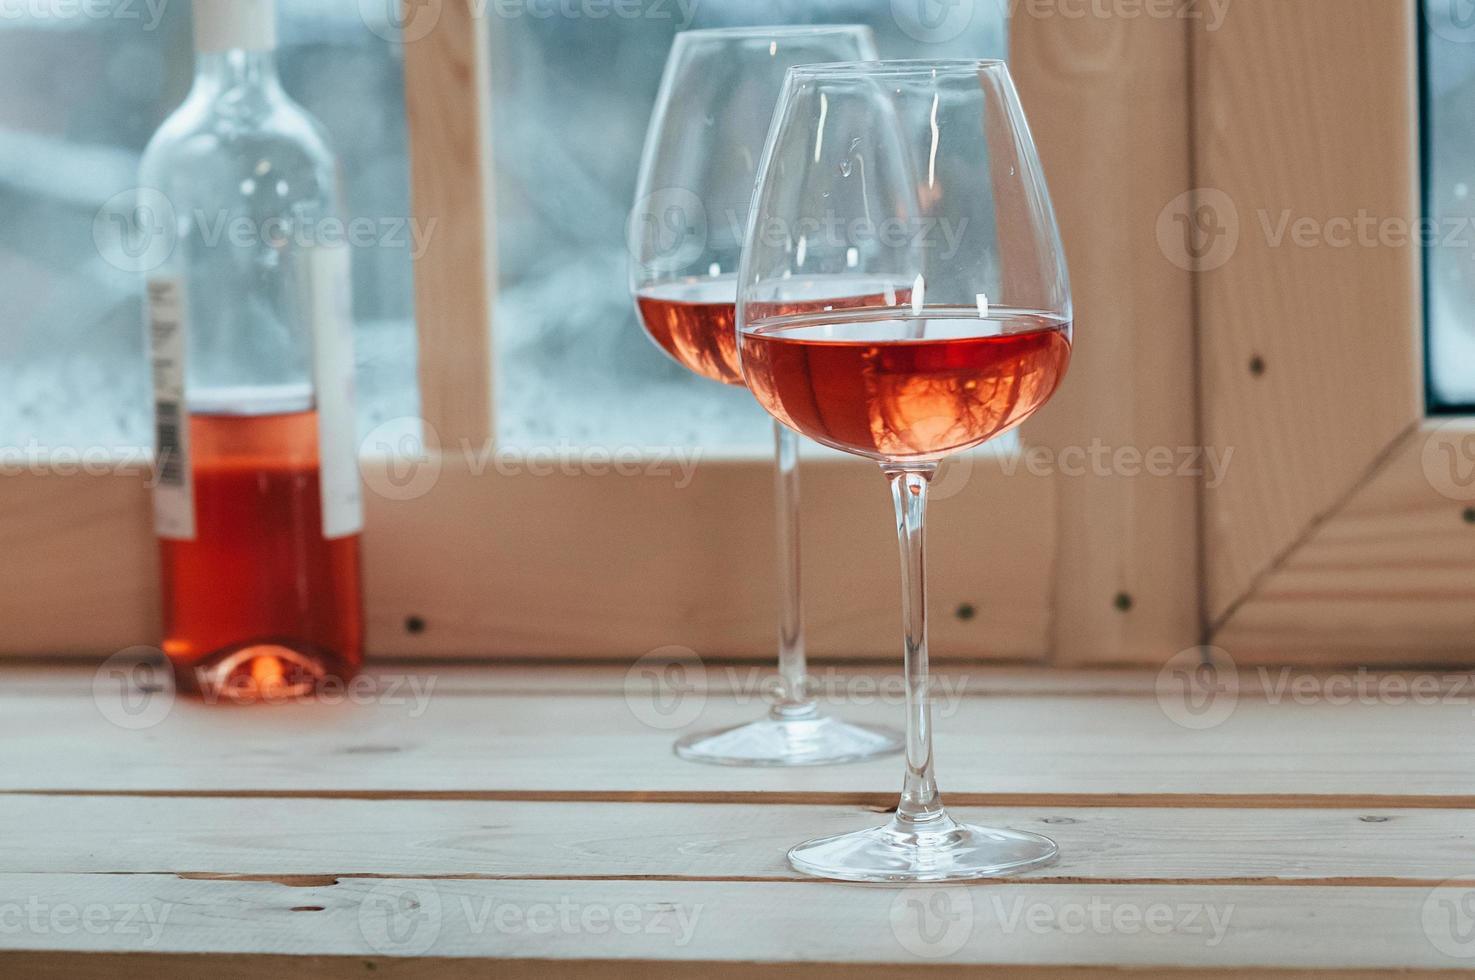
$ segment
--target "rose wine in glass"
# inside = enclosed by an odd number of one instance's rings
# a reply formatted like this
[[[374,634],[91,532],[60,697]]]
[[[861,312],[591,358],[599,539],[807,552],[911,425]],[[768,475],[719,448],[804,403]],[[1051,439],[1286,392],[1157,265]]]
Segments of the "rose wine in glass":
[[[923,521],[929,485],[942,458],[970,450],[1024,422],[1054,394],[1068,369],[1074,327],[1067,270],[1042,170],[1007,67],[993,60],[809,65],[789,70],[759,169],[739,274],[737,326],[741,372],[758,402],[781,424],[828,446],[877,461],[891,486],[902,566],[903,650],[907,697],[906,767],[896,814],[881,826],[804,842],[789,850],[791,866],[814,876],[859,881],[947,881],[1018,872],[1055,859],[1055,842],[1034,833],[971,826],[954,821],[942,804],[934,771],[929,685]],[[796,283],[810,296],[825,294],[825,285],[860,275],[909,286],[847,307],[794,304]]]
[[[734,28],[678,33],[669,57],[647,136],[629,232],[632,290],[641,324],[660,349],[688,370],[721,384],[742,385],[734,311],[743,231],[759,158],[786,69],[792,65],[875,57],[874,41],[866,27],[840,26]],[[695,761],[740,766],[786,766],[849,762],[900,751],[901,735],[884,728],[846,723],[821,712],[809,689],[804,645],[798,550],[798,444],[793,432],[775,423],[778,572],[775,583],[780,603],[778,692],[767,717],[734,728],[689,734],[676,743],[676,754]],[[869,305],[864,288],[876,293],[874,278],[824,286],[841,290],[831,296],[797,297]]]
[[[742,359],[751,391],[767,411],[789,427],[827,446],[884,461],[928,460],[976,446],[1019,425],[1052,395],[1068,367],[1071,325],[1048,315],[1014,311],[994,311],[982,321],[965,311],[927,308],[919,312],[880,309],[759,319],[742,337]]]
[[[639,317],[647,333],[665,353],[689,370],[710,380],[730,385],[744,384],[738,362],[737,341],[734,328],[736,287],[735,277],[730,275],[670,281],[641,290],[636,297]]]

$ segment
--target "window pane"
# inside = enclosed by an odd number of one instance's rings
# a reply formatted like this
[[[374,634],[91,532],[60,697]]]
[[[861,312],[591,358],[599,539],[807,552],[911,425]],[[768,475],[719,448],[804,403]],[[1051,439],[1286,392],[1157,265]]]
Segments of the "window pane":
[[[1427,252],[1429,294],[1427,298],[1429,328],[1428,349],[1431,406],[1437,409],[1475,408],[1475,17],[1467,0],[1425,0],[1426,106],[1426,207],[1431,221],[1432,240]]]
[[[0,446],[145,446],[150,441],[141,313],[142,277],[108,264],[93,241],[93,221],[106,201],[136,187],[139,156],[156,127],[185,97],[193,73],[188,3],[23,4],[0,23],[0,177],[0,289],[7,298],[0,345]],[[417,412],[410,258],[407,163],[400,50],[367,27],[357,0],[280,4],[280,69],[284,87],[326,126],[343,168],[348,215],[370,220],[374,231],[354,253],[354,294],[361,432],[382,420]]]
[[[1002,57],[1005,50],[1003,0],[941,4],[926,0],[703,0],[640,0],[639,6],[513,1],[490,5],[499,287],[494,319],[497,360],[498,435],[505,445],[699,446],[730,452],[771,452],[771,421],[746,392],[699,378],[664,358],[637,325],[628,292],[625,232],[645,130],[671,40],[679,29],[789,23],[864,23],[874,28],[882,58]]]

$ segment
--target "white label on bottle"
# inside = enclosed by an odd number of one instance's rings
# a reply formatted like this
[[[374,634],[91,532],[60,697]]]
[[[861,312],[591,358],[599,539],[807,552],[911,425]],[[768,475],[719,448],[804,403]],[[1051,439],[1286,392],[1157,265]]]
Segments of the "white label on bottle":
[[[155,467],[153,499],[156,534],[161,538],[191,541],[195,536],[195,516],[189,450],[189,413],[185,398],[188,317],[183,289],[178,278],[150,278],[147,284],[149,326],[155,417]]]
[[[313,364],[318,416],[322,523],[324,538],[337,538],[359,533],[363,523],[360,475],[357,458],[351,304],[351,269],[347,246],[312,248],[309,273],[310,293],[309,299],[313,328]]]

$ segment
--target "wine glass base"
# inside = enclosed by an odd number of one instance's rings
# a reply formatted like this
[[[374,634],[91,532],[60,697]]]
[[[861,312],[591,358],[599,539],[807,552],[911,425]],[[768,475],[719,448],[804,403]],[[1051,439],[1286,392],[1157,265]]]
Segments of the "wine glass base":
[[[885,727],[847,723],[831,717],[816,714],[797,718],[768,717],[747,724],[720,730],[695,733],[679,739],[674,748],[676,755],[686,760],[717,765],[759,767],[810,766],[849,763],[892,754],[902,750],[905,743],[901,734]]]
[[[792,848],[787,854],[791,867],[805,874],[838,880],[872,882],[921,882],[967,880],[1013,873],[1048,864],[1058,856],[1058,846],[1048,838],[1032,833],[959,824],[945,816],[934,831],[916,832],[900,827],[895,821],[885,826],[807,841]]]

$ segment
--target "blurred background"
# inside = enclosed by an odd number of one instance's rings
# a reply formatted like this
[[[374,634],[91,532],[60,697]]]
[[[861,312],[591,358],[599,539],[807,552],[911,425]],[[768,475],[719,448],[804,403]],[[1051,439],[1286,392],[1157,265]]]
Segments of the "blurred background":
[[[1431,404],[1435,409],[1466,412],[1475,407],[1475,328],[1472,324],[1472,303],[1475,299],[1475,254],[1469,246],[1475,243],[1475,47],[1475,25],[1461,3],[1431,2],[1424,9],[1426,28],[1423,34],[1427,102],[1424,123],[1427,211],[1439,228],[1460,229],[1458,247],[1435,247],[1428,250],[1429,388]]]
[[[597,16],[550,15],[551,2],[495,3],[489,0],[498,282],[495,310],[498,440],[505,447],[561,445],[699,445],[712,454],[767,454],[771,423],[748,394],[702,381],[661,356],[635,324],[626,281],[625,230],[644,133],[671,38],[680,29],[767,23],[863,23],[875,28],[882,57],[1003,57],[1007,0],[981,0],[940,40],[920,21],[896,14],[887,0],[648,0]],[[186,95],[192,72],[190,8],[187,0],[97,0],[88,4],[16,3],[0,12],[0,164],[0,286],[8,300],[0,343],[0,446],[144,447],[150,436],[138,275],[108,264],[93,241],[93,221],[106,201],[135,187],[139,157],[150,135]],[[402,55],[394,0],[278,0],[281,75],[285,88],[327,127],[344,171],[348,216],[376,219],[379,241],[354,248],[354,286],[361,435],[381,422],[417,414],[412,262],[416,241],[410,215]]]

